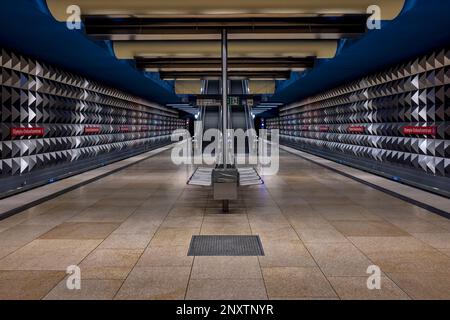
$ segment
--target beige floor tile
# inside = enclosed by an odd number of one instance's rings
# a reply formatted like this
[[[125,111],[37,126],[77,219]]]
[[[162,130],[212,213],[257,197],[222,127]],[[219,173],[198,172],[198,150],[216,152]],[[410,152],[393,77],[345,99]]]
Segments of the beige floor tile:
[[[117,292],[121,286],[123,282],[122,280],[90,280],[86,279],[81,281],[81,286],[80,290],[69,290],[67,287],[66,279],[63,279],[56,287],[45,296],[44,300],[112,300]]]
[[[6,256],[19,249],[21,247],[5,247],[1,246],[0,249],[0,259],[1,259]]]
[[[341,233],[345,236],[349,237],[356,236],[407,236],[408,234],[397,227],[387,222],[377,221],[331,221],[332,225]]]
[[[368,267],[373,264],[370,260],[359,251],[355,246],[348,242],[349,243],[308,243],[306,246],[313,258],[326,276],[365,276]]]
[[[137,216],[133,215],[120,225],[113,233],[116,234],[133,234],[131,235],[141,234],[149,236],[153,236],[162,222],[164,218],[160,218],[154,219],[149,217],[147,218],[143,216]]]
[[[148,204],[142,205],[136,209],[133,213],[133,215],[143,215],[147,217],[158,217],[163,218],[168,215],[172,207],[172,203],[163,203],[161,204],[152,204],[154,205]]]
[[[409,296],[398,287],[393,281],[386,277],[381,277],[381,288],[370,290],[367,285],[367,277],[329,277],[328,279],[341,299],[346,300],[410,300]]]
[[[166,246],[162,247],[156,246],[149,246],[144,252],[138,262],[136,267],[175,267],[180,266],[189,267],[192,265],[194,257],[187,257],[188,247],[184,246]]]
[[[266,300],[267,296],[263,280],[261,279],[242,279],[238,280],[222,279],[203,279],[199,280],[190,280],[186,298],[188,300]]]
[[[136,208],[132,207],[122,207],[102,205],[100,206],[93,206],[88,208],[81,213],[75,216],[68,221],[71,222],[101,222],[120,223],[124,221],[134,212]]]
[[[443,253],[449,257],[450,257],[450,249],[439,249],[440,252]]]
[[[231,224],[204,224],[202,225],[201,234],[204,235],[251,235],[252,233],[250,226],[251,225]]]
[[[334,298],[336,295],[331,286],[318,267],[298,268],[300,267],[290,268],[263,268],[262,270],[267,291],[269,298],[273,297],[294,298]]]
[[[415,251],[407,252],[409,251],[395,252],[379,252],[369,253],[368,255],[375,265],[377,265],[381,268],[383,272],[410,272],[445,273],[450,276],[450,259],[445,255],[436,250],[437,251]]]
[[[197,216],[175,217],[169,216],[162,222],[161,227],[170,228],[200,228],[202,224],[203,220],[203,216]]]
[[[446,231],[445,229],[439,226],[432,223],[418,218],[408,217],[403,219],[393,218],[387,219],[390,223],[405,231],[409,233],[445,233]]]
[[[284,227],[289,227],[291,226],[288,220],[281,214],[265,214],[263,215],[249,214],[248,217],[251,227],[268,229],[269,230],[278,229]]]
[[[292,226],[297,230],[319,229],[333,229],[331,223],[322,217],[318,215],[314,215],[316,216],[302,217],[292,217],[288,216],[288,218]]]
[[[326,228],[322,229],[298,229],[296,230],[301,240],[306,243],[333,243],[346,242],[348,241],[345,236],[334,228]]]
[[[17,214],[0,221],[0,226],[3,230],[4,231],[21,223],[32,218],[37,215],[31,215],[24,212],[22,212]]]
[[[277,242],[262,242],[263,247],[265,255],[258,258],[262,267],[304,267],[317,266],[309,253],[301,241],[279,241]]]
[[[195,257],[195,259],[192,270],[191,279],[257,279],[262,278],[259,262],[257,257],[210,257],[203,256],[199,257]]]
[[[379,202],[376,206],[369,208],[370,212],[376,215],[380,216],[384,218],[391,218],[395,219],[401,217],[410,217],[419,218],[424,216],[424,215],[429,212],[421,208],[411,205],[406,202],[401,202],[397,204],[393,204],[388,202]]]
[[[19,247],[24,245],[32,241],[48,231],[52,228],[52,226],[44,225],[17,225],[6,230],[0,233],[0,245],[7,247]]]
[[[385,252],[395,254],[399,252],[429,251],[436,251],[432,247],[411,236],[406,236],[402,237],[349,237],[348,239],[356,246],[362,251],[367,254],[379,252]]]
[[[0,300],[34,300],[41,299],[59,282],[65,277],[65,272],[61,271],[0,271]]]
[[[280,208],[283,214],[287,217],[294,218],[299,217],[297,218],[310,217],[315,217],[320,216],[320,213],[316,210],[315,210],[309,205],[296,205],[290,206],[292,205],[286,205],[282,203],[277,203]]]
[[[151,242],[151,246],[177,246],[179,245],[187,247],[189,245],[193,235],[198,235],[200,232],[200,228],[160,228],[156,233],[153,238]]]
[[[278,206],[274,206],[272,207],[254,208],[247,208],[247,211],[248,215],[261,215],[272,214],[276,215],[281,214],[281,211],[279,207]]]
[[[60,206],[55,208],[50,212],[41,214],[33,218],[27,220],[22,223],[22,225],[41,225],[56,226],[68,220],[80,212],[78,209],[73,209],[70,207]]]
[[[0,270],[66,270],[69,265],[77,265],[96,247],[100,244],[101,240],[35,240],[20,249],[0,260]]]
[[[434,218],[430,218],[426,219],[426,220],[435,225],[446,230],[448,232],[450,232],[450,219],[448,219],[432,214],[434,215],[430,215]]]
[[[259,265],[266,269],[263,279],[269,278],[269,298],[300,299],[338,299],[321,272],[333,278],[333,284],[342,298],[395,299],[405,297],[386,277],[387,291],[368,294],[359,280],[366,278],[365,269],[370,259],[387,273],[393,272],[407,288],[419,297],[443,297],[447,291],[450,253],[448,236],[450,224],[448,220],[282,151],[280,173],[275,176],[266,176],[264,185],[242,189],[238,201],[232,201],[230,213],[223,216],[220,201],[214,201],[210,190],[186,185],[188,170],[173,165],[168,159],[170,151],[133,166],[34,207],[0,222],[0,270],[14,270],[5,278],[8,287],[16,278],[18,284],[11,293],[19,297],[27,297],[26,286],[37,282],[36,291],[29,294],[34,298],[41,298],[57,285],[47,298],[88,299],[111,299],[119,288],[122,280],[129,276],[116,298],[171,299],[184,299],[192,267],[192,277],[187,296],[194,299],[231,298],[267,299]],[[261,237],[266,257],[186,257],[191,237],[200,233],[205,234],[257,234]],[[65,293],[63,279],[66,267],[72,264],[81,264],[85,285],[80,292]],[[61,270],[60,279],[42,273],[42,279],[50,278],[40,283],[35,271],[16,271],[27,270]],[[418,279],[404,276],[411,271]],[[99,240],[64,240],[72,238]],[[50,240],[34,240],[42,236]]]
[[[98,248],[105,249],[145,249],[149,243],[153,235],[143,234],[129,234],[113,233],[106,238],[101,244]]]
[[[244,199],[244,202],[246,206],[246,208],[251,208],[266,207],[270,207],[277,206],[277,204],[275,201],[271,200],[261,199],[263,200],[255,199]]]
[[[161,300],[184,299],[191,269],[190,267],[156,267],[148,268],[136,267],[130,274],[117,294],[115,298],[121,300],[135,299],[152,300]]]
[[[12,226],[3,226],[5,227],[0,227],[0,233],[10,228]]]
[[[379,219],[370,214],[371,213],[361,206],[348,204],[342,205],[336,204],[320,204],[312,205],[312,208],[317,211],[326,219],[330,221],[339,221],[343,220],[348,221],[369,221],[372,219],[370,218]]]
[[[217,224],[222,225],[226,224],[239,225],[247,225],[249,224],[247,215],[245,210],[239,210],[239,213],[235,212],[235,213],[222,214],[221,212],[215,212],[215,210],[211,211],[210,209],[207,209],[204,217],[203,224]]]
[[[412,233],[413,236],[418,239],[426,243],[435,248],[442,249],[450,249],[450,233]]]
[[[120,224],[108,223],[71,223],[67,222],[69,223],[64,223],[54,228],[40,237],[40,239],[73,239],[77,240],[94,239],[104,239],[108,237]]]
[[[172,217],[201,216],[201,217],[204,215],[205,211],[204,207],[197,208],[193,207],[188,207],[176,205],[169,211],[169,215]]]
[[[80,266],[82,273],[82,277],[86,279],[106,279],[104,280],[112,279],[116,280],[125,279],[138,260],[143,250],[115,249],[96,249],[81,262]]]
[[[289,226],[290,227],[284,227],[271,229],[267,229],[258,227],[252,227],[252,231],[254,235],[259,235],[261,239],[264,243],[276,242],[289,241],[299,241],[300,239],[296,232],[293,228]]]
[[[413,273],[389,273],[388,276],[404,291],[411,297],[414,299],[427,300],[450,300],[450,277],[446,274]]]

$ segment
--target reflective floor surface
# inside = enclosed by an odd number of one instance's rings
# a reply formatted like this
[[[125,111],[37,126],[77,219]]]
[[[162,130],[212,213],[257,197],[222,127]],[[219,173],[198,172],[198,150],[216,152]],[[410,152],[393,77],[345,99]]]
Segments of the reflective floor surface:
[[[214,201],[208,189],[185,185],[190,172],[188,168],[172,165],[169,151],[27,210],[0,222],[0,299],[450,299],[450,221],[288,153],[281,152],[279,175],[264,178],[266,184],[242,189],[239,200],[231,203],[231,212],[226,215],[221,214],[221,203]],[[265,257],[187,257],[191,236],[199,234],[210,235],[255,234],[261,236]],[[81,290],[68,290],[66,268],[71,265],[79,265],[81,272]],[[374,265],[381,269],[381,289],[369,290],[367,268]]]

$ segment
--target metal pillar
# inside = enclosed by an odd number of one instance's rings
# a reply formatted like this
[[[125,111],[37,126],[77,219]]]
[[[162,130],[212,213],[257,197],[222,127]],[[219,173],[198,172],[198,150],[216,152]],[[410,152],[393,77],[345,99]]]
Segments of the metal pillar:
[[[223,162],[224,168],[227,168],[228,160],[228,139],[227,135],[228,123],[228,105],[227,101],[228,91],[227,63],[228,55],[228,43],[227,30],[223,28],[222,33],[222,44],[221,48],[222,66],[222,134],[223,146],[222,150],[223,156]]]
[[[213,196],[215,200],[221,200],[222,204],[223,212],[229,212],[229,200],[236,200],[238,197],[239,173],[237,169],[233,167],[228,158],[228,151],[229,147],[228,142],[228,122],[229,112],[227,100],[228,92],[227,62],[228,48],[227,29],[223,29],[222,32],[222,95],[222,139],[223,167],[217,166],[212,172]]]

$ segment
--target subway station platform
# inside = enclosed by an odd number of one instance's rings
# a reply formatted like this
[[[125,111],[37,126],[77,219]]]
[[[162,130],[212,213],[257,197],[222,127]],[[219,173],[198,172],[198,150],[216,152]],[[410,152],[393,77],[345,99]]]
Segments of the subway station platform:
[[[0,299],[263,299],[450,299],[450,220],[282,150],[280,157],[280,170],[277,175],[264,177],[265,185],[247,187],[239,195],[239,200],[230,202],[230,212],[222,215],[220,202],[214,201],[210,192],[186,184],[190,168],[172,165],[168,150],[0,221]],[[189,245],[193,235],[259,235],[265,256],[229,257],[187,256]],[[81,290],[68,290],[66,268],[77,264],[81,270]],[[367,290],[367,268],[372,265],[379,266],[382,273],[380,290]]]
[[[227,318],[250,318],[287,319],[312,312],[317,316],[330,311],[332,317],[364,316],[343,300],[450,300],[450,18],[450,1],[438,0],[72,0],[0,0],[0,303],[16,315],[31,310],[36,314],[56,314],[54,305],[62,306],[61,300],[82,300],[109,300],[108,306],[99,302],[99,316],[89,313],[94,318],[107,317],[106,310],[121,318],[162,313],[164,319]],[[418,311],[435,312],[439,305],[399,304],[403,317]],[[31,308],[4,300],[38,300]],[[381,304],[369,305],[370,310],[386,310]],[[296,300],[322,300],[319,304]],[[75,307],[69,303],[63,314]]]

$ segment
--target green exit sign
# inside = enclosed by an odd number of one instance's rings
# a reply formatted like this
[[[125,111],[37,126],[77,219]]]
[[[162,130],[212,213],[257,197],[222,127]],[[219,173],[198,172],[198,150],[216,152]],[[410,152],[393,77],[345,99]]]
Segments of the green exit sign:
[[[228,105],[233,106],[239,106],[240,104],[240,97],[234,96],[229,96],[228,99]]]

